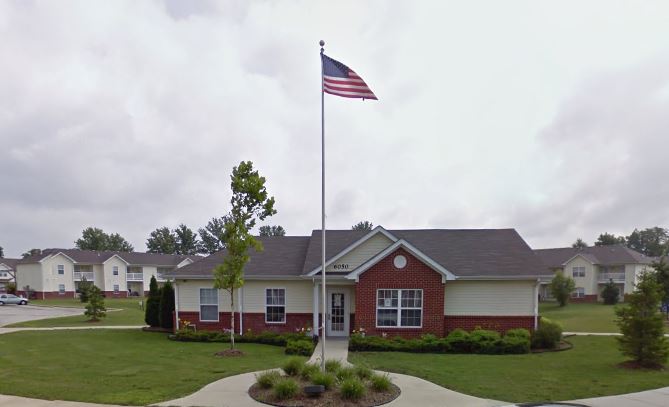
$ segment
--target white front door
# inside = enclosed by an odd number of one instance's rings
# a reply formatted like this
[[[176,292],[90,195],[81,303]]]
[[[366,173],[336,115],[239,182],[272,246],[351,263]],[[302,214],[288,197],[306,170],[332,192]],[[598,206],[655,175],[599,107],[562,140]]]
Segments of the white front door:
[[[349,301],[348,290],[336,289],[330,289],[328,292],[328,316],[326,326],[326,335],[331,336],[348,336],[349,332]]]

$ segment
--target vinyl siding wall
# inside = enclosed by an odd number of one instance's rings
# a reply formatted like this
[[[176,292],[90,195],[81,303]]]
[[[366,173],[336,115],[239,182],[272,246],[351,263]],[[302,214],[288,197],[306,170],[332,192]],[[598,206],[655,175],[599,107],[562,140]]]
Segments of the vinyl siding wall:
[[[534,314],[534,281],[520,281],[516,282],[496,281],[450,281],[445,284],[444,314],[455,316],[528,316]]]
[[[65,284],[65,291],[71,292],[74,291],[73,273],[74,263],[62,254],[58,254],[45,260],[41,263],[44,277],[44,284],[43,291],[50,292],[48,291],[55,292],[59,290],[59,284]],[[64,265],[64,274],[59,276],[58,272],[58,265]]]
[[[359,246],[336,261],[332,264],[326,267],[326,272],[341,272],[346,271],[350,272],[380,252],[388,247],[393,243],[391,240],[381,233],[378,233]],[[348,269],[335,269],[333,265],[348,265]]]
[[[17,289],[22,291],[25,286],[29,286],[36,291],[43,291],[44,286],[42,269],[41,264],[37,263],[32,264],[21,264],[17,265]]]
[[[597,270],[595,266],[581,256],[577,256],[565,265],[564,270],[565,276],[573,278],[577,289],[581,287],[585,289],[585,295],[596,295],[598,292],[597,282],[598,282]],[[585,267],[585,277],[573,277],[573,267]]]

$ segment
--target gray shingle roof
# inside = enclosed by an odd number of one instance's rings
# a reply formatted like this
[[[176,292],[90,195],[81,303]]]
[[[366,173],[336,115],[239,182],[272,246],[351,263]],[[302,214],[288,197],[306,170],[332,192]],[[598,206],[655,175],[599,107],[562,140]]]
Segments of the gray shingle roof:
[[[593,246],[581,249],[568,247],[569,248],[536,249],[535,252],[547,267],[558,268],[573,257],[579,254],[588,259],[591,263],[605,266],[612,265],[635,264],[651,264],[656,259],[644,255],[636,251],[622,245],[610,245],[608,246]]]
[[[19,260],[19,264],[33,263],[38,262],[48,256],[54,254],[61,252],[71,258],[78,263],[87,264],[100,264],[112,257],[112,256],[117,255],[132,265],[149,265],[171,267],[175,267],[184,260],[189,258],[195,262],[200,256],[186,255],[175,255],[150,253],[132,252],[94,251],[71,249],[45,249],[38,255],[29,256],[24,259]]]
[[[534,277],[550,275],[549,271],[515,230],[508,229],[453,230],[437,229],[427,230],[390,230],[389,232],[398,238],[405,240],[455,275],[461,277],[500,277],[525,276]],[[260,238],[266,249],[261,253],[251,253],[251,259],[246,269],[246,276],[295,276],[306,275],[321,264],[321,230],[314,230],[310,237],[282,237]],[[328,230],[326,234],[326,258],[329,259],[366,235],[368,231],[338,230]],[[172,273],[178,275],[204,276],[211,274],[211,270],[222,261],[226,251],[221,251],[196,263],[184,267]]]
[[[6,258],[0,258],[0,264],[5,264],[5,265],[15,271],[16,265],[20,259]]]

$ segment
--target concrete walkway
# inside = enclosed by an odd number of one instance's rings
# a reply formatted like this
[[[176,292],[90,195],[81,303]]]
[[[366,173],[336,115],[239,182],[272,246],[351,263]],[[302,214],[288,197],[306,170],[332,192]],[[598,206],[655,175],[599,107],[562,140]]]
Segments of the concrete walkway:
[[[121,407],[123,406],[94,404],[89,403],[75,402],[55,400],[54,401],[35,399],[4,395],[0,395],[0,407]]]
[[[563,332],[563,336],[622,336],[622,334],[620,333],[611,333],[591,332]],[[665,334],[664,336],[669,337],[669,334]]]
[[[326,338],[326,360],[339,360],[344,366],[348,366],[352,365],[348,361],[348,347],[349,343],[348,338]],[[320,340],[308,362],[320,365],[322,352],[322,343]]]
[[[642,392],[611,396],[578,400],[574,402],[584,404],[593,407],[664,407],[669,406],[669,387],[657,389]]]

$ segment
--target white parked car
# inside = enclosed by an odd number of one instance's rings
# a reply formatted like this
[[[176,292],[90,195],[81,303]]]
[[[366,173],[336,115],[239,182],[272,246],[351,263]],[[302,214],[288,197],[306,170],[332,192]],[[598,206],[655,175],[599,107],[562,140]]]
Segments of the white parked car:
[[[21,305],[25,305],[28,304],[29,300],[27,298],[21,297],[11,294],[1,294],[0,297],[0,305],[11,304]]]

